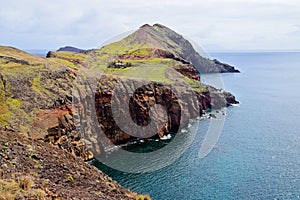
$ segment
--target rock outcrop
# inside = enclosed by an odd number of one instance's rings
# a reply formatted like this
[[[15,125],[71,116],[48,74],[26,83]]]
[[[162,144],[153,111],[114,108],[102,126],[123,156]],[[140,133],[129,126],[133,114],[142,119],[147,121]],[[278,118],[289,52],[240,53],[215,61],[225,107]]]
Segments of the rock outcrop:
[[[176,92],[168,85],[153,83],[144,84],[136,80],[127,79],[126,81],[119,79],[112,79],[108,77],[102,77],[100,81],[115,81],[115,84],[111,84],[111,88],[105,90],[101,88],[95,93],[95,100],[96,112],[98,120],[102,129],[111,142],[115,144],[124,144],[129,141],[135,140],[141,138],[158,138],[170,133],[177,133],[180,127],[186,126],[189,118],[194,118],[199,115],[196,99],[194,98],[186,92]],[[160,108],[151,109],[156,105],[160,105]],[[142,128],[148,126],[146,130]],[[146,134],[153,133],[150,135]]]
[[[122,188],[101,173],[82,161],[93,158],[90,148],[95,142],[99,145],[96,153],[101,153],[113,145],[127,144],[132,141],[151,138],[161,138],[170,133],[176,133],[188,125],[190,119],[200,116],[208,109],[218,109],[238,103],[232,94],[203,84],[200,77],[201,73],[228,72],[238,72],[233,67],[215,60],[211,60],[201,57],[187,40],[167,27],[157,24],[153,26],[144,25],[139,30],[120,41],[108,45],[96,50],[84,51],[67,47],[57,52],[49,52],[46,58],[31,55],[15,48],[0,46],[0,130],[0,147],[1,162],[12,164],[12,169],[2,164],[1,169],[6,169],[5,173],[0,171],[0,183],[13,179],[12,174],[33,174],[37,189],[42,190],[43,195],[50,197],[99,199],[108,198],[113,199],[117,198],[128,199],[136,198],[135,194]],[[50,180],[49,184],[43,184],[45,180]]]
[[[93,58],[98,55],[100,59],[106,47],[100,51],[100,55],[95,52],[85,53],[59,52],[49,52],[46,58],[36,57],[16,49],[8,47],[2,47],[1,57],[2,67],[0,73],[1,101],[0,108],[5,112],[0,119],[1,126],[10,129],[27,133],[30,137],[43,140],[68,151],[74,155],[79,156],[86,160],[92,159],[93,154],[88,151],[82,140],[74,119],[74,114],[81,115],[80,130],[85,134],[97,133],[102,130],[109,140],[101,139],[103,152],[111,143],[116,145],[143,138],[162,137],[167,134],[176,132],[187,125],[189,119],[202,115],[206,109],[216,109],[238,103],[232,94],[203,85],[200,81],[199,71],[187,60],[171,49],[166,50],[154,48],[133,49],[130,53],[119,55],[117,59],[133,62],[129,67],[134,70],[146,66],[145,70],[159,66],[158,70],[164,69],[163,73],[158,73],[145,82],[134,77],[118,76],[108,74],[101,77],[92,77],[100,80],[97,88],[88,95],[81,96],[81,102],[87,102],[87,99],[94,101],[92,108],[97,115],[92,119],[88,114],[87,110],[79,110],[91,106],[87,104],[74,111],[74,97],[72,93],[77,86],[77,75],[81,69],[85,68],[90,64],[86,62],[92,54]],[[139,30],[134,37],[142,41],[143,34],[149,35],[148,30]],[[140,127],[146,127],[153,121],[152,130],[142,131]],[[84,127],[85,125],[96,121],[100,127]],[[157,25],[152,27],[145,27],[151,30],[165,28]],[[157,77],[171,83],[173,84],[154,81]],[[119,113],[114,113],[114,107],[118,108]],[[173,34],[178,40],[183,37]],[[148,132],[154,133],[151,135],[142,135]],[[147,38],[153,42],[153,38]],[[137,72],[137,78],[141,75]]]
[[[196,80],[200,82],[201,80],[199,73],[193,66],[189,65],[184,65],[182,66],[178,66],[174,67],[174,69],[183,75],[191,79],[192,79]]]
[[[90,96],[82,92],[77,103],[81,105],[76,112],[80,118],[82,135],[89,135],[94,140],[89,142],[97,141],[102,143],[102,151],[112,145],[118,145],[125,144],[141,139],[155,139],[163,137],[170,133],[176,133],[181,129],[187,126],[190,120],[202,115],[206,110],[213,109],[219,109],[237,103],[234,96],[230,93],[219,90],[209,86],[205,91],[201,92],[193,91],[193,89],[187,85],[181,86],[186,89],[177,89],[177,85],[171,85],[153,82],[146,83],[137,79],[123,78],[107,75],[103,75],[100,80],[92,101]],[[90,118],[86,113],[92,116],[95,112],[95,119]],[[99,125],[98,130],[95,124]],[[91,119],[87,121],[85,119]]]

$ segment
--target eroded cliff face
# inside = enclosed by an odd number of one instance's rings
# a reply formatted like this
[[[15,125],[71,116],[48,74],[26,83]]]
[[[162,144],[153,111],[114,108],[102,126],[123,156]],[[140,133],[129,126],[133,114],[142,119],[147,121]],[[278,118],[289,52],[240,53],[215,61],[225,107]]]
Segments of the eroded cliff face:
[[[117,79],[113,79],[114,84],[111,84],[112,87],[108,89],[99,88],[95,95],[95,102],[97,118],[102,130],[109,139],[115,144],[123,144],[131,140],[135,140],[139,138],[156,138],[161,137],[168,133],[177,133],[180,127],[184,127],[188,123],[188,119],[193,118],[199,115],[197,102],[195,96],[193,97],[189,92],[175,91],[171,86],[152,82],[145,84],[141,81],[126,79],[128,80]],[[107,77],[102,77],[100,81],[108,82],[109,78]]]
[[[68,151],[74,155],[81,157],[85,160],[93,159],[93,154],[87,149],[87,144],[91,144],[96,140],[101,144],[98,152],[104,151],[113,145],[118,145],[141,139],[154,138],[160,138],[170,133],[177,133],[181,129],[188,125],[189,120],[202,115],[207,109],[219,109],[230,105],[234,103],[238,103],[233,95],[227,92],[222,92],[214,88],[210,87],[205,92],[199,92],[193,91],[187,84],[185,89],[178,89],[171,85],[153,82],[146,83],[140,80],[108,75],[103,75],[99,80],[97,88],[94,91],[86,93],[82,92],[79,101],[74,100],[72,105],[59,106],[39,113],[35,121],[37,127],[48,130],[44,137],[45,141]],[[89,138],[94,138],[94,141],[83,141],[82,137]],[[187,73],[186,76],[190,77],[194,77],[193,73]]]
[[[61,51],[57,52],[49,52],[46,58],[31,55],[23,51],[10,47],[0,46],[0,130],[4,130],[8,140],[10,134],[15,138],[23,135],[26,140],[43,141],[38,143],[39,148],[46,142],[69,152],[75,157],[80,157],[86,160],[93,158],[92,148],[97,153],[101,153],[111,146],[123,144],[140,139],[160,138],[170,133],[175,134],[188,125],[189,120],[202,115],[205,110],[222,108],[237,102],[232,94],[201,84],[197,63],[208,72],[228,72],[233,68],[216,61],[200,58],[189,42],[181,36],[161,25],[154,25],[153,27],[145,26],[132,35],[119,42],[113,43],[100,49],[79,53]],[[81,71],[87,71],[91,73],[99,71],[104,75],[82,76]],[[120,63],[121,68],[115,67],[110,68],[110,63]],[[50,166],[56,163],[50,158]],[[70,154],[66,154],[66,159],[70,160]],[[51,146],[47,145],[46,149],[51,150]],[[22,133],[15,135],[16,131]],[[60,189],[65,185],[59,185]],[[210,64],[215,61],[215,65]],[[53,174],[54,179],[57,174]]]
[[[53,109],[49,112],[45,113],[37,117],[44,120],[48,120],[47,127],[47,133],[44,138],[44,141],[59,147],[59,148],[64,149],[71,153],[72,155],[83,158],[85,160],[89,160],[93,158],[93,154],[86,148],[81,138],[76,129],[73,118],[73,112],[71,106],[67,106],[60,108]],[[53,121],[50,125],[49,121]]]
[[[196,80],[200,82],[201,80],[199,73],[196,68],[191,65],[184,65],[180,66],[177,66],[173,68],[184,76],[188,77],[188,78]]]
[[[80,99],[76,111],[82,136],[89,136],[84,139],[91,138],[86,144],[92,144],[96,141],[102,143],[102,151],[112,145],[118,145],[141,139],[160,138],[170,133],[177,133],[181,129],[187,126],[190,120],[202,115],[206,109],[219,109],[230,105],[237,102],[234,96],[229,93],[221,91],[211,87],[203,92],[194,92],[188,85],[183,89],[177,89],[176,85],[170,85],[154,82],[144,83],[146,82],[137,79],[121,78],[116,76],[104,75],[99,79],[98,86],[92,96],[87,95],[88,93],[81,92]]]
[[[72,68],[50,59],[40,58],[10,47],[3,47],[0,56],[1,65],[0,78],[0,124],[3,129],[23,132],[32,138],[39,139],[71,152],[74,156],[79,156],[86,160],[90,159],[94,156],[86,147],[87,143],[82,141],[82,137],[94,135],[101,145],[99,151],[104,151],[107,147],[117,144],[125,144],[130,141],[142,138],[158,138],[170,133],[174,133],[188,125],[188,120],[202,115],[206,109],[218,109],[238,102],[232,94],[201,84],[199,73],[192,65],[184,64],[175,66],[167,76],[170,80],[174,80],[173,84],[167,84],[136,78],[130,78],[125,76],[105,75],[101,77],[94,77],[96,86],[85,85],[90,90],[82,90],[78,80],[78,66]],[[155,49],[148,49],[146,53],[152,52],[154,58],[161,58],[160,63],[166,62],[164,57],[175,59],[173,54]],[[76,54],[73,60],[68,53],[67,59],[74,64],[82,63],[86,55]],[[78,89],[79,99],[74,98],[74,92]],[[198,84],[193,87],[185,81]],[[150,68],[156,68],[155,62]],[[198,86],[207,88],[197,88]],[[76,59],[81,61],[77,63]]]

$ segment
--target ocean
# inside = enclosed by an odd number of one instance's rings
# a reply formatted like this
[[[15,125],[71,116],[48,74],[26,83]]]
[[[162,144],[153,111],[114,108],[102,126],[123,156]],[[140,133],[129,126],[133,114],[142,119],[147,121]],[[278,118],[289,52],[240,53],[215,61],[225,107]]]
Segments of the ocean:
[[[225,122],[219,140],[211,152],[205,158],[199,158],[198,153],[211,119],[204,119],[199,122],[197,133],[192,143],[186,151],[172,164],[156,171],[138,174],[121,172],[110,168],[96,161],[92,163],[122,185],[138,193],[149,194],[154,200],[179,200],[222,199],[300,199],[300,88],[300,53],[287,52],[265,53],[212,53],[211,57],[235,66],[242,72],[234,74],[222,74],[221,76],[226,90],[232,92],[240,102],[241,105],[227,108]],[[161,145],[152,141],[149,148]],[[133,146],[134,150],[139,151],[139,146]],[[42,56],[45,52],[37,52]],[[141,163],[142,166],[148,163]]]
[[[236,66],[242,73],[221,75],[226,90],[232,92],[240,102],[239,106],[227,108],[225,123],[218,141],[213,150],[205,158],[198,158],[199,148],[209,125],[210,119],[200,120],[197,134],[189,148],[184,152],[182,156],[169,166],[153,172],[139,174],[122,172],[109,168],[98,162],[93,163],[123,186],[136,192],[149,194],[155,200],[186,200],[213,199],[300,199],[300,86],[300,53],[277,53],[213,53],[211,57]],[[148,163],[140,163],[146,165]]]
[[[46,57],[47,53],[49,52],[49,50],[41,49],[26,49],[25,51],[31,54],[42,57]]]

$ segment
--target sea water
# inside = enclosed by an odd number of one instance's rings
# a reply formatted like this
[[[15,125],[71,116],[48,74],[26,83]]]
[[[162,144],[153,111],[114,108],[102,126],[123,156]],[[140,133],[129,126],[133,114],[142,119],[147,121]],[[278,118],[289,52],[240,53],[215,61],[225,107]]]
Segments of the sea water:
[[[133,174],[121,172],[110,168],[96,161],[93,164],[106,173],[123,186],[139,193],[147,193],[155,200],[184,200],[213,199],[300,199],[300,53],[292,52],[258,53],[217,53],[211,54],[212,57],[235,66],[240,69],[241,73],[221,75],[226,90],[232,92],[241,103],[236,107],[228,107],[226,114],[226,120],[219,139],[215,147],[206,157],[201,159],[198,155],[200,146],[207,131],[211,119],[200,120],[197,134],[192,144],[183,155],[172,164],[157,171],[140,174]],[[153,141],[147,144],[149,149],[155,149],[167,145],[167,141],[157,142]],[[40,56],[46,56],[44,51],[30,52]],[[140,144],[132,147],[138,152]],[[146,144],[142,144],[143,150]],[[140,163],[145,165],[148,163]]]
[[[133,174],[121,172],[107,167],[100,163],[94,162],[97,167],[102,170],[123,186],[139,193],[147,193],[155,200],[164,200],[233,199],[300,199],[300,53],[278,52],[274,53],[214,53],[212,57],[235,66],[242,72],[234,74],[221,74],[225,89],[233,93],[241,103],[236,107],[228,107],[226,114],[226,120],[219,139],[212,151],[204,158],[198,158],[199,149],[204,137],[211,119],[202,120],[199,124],[198,132],[192,144],[183,155],[172,164],[157,171],[140,174]],[[154,141],[151,145],[156,145]]]

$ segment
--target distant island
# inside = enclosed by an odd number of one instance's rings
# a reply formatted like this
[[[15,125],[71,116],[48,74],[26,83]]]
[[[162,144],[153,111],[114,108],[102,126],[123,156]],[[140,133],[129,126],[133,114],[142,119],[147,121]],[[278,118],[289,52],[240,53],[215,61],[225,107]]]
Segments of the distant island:
[[[80,49],[75,47],[69,46],[64,46],[66,47],[62,47],[57,50],[58,52],[61,51],[66,51],[78,53],[83,53],[88,51],[86,50]]]
[[[74,115],[78,114],[82,124],[92,124],[91,118],[87,114],[87,108],[78,106],[78,110],[74,110],[74,102],[73,89],[77,88],[79,92],[80,103],[88,105],[88,101],[94,101],[97,120],[102,130],[114,145],[126,144],[139,138],[128,134],[118,126],[115,120],[111,105],[114,88],[125,93],[131,90],[136,91],[129,97],[116,98],[115,102],[120,109],[129,102],[130,117],[136,125],[129,128],[133,133],[138,126],[147,126],[150,122],[150,108],[157,102],[165,108],[168,118],[161,127],[156,127],[157,132],[153,137],[159,139],[171,133],[176,133],[182,127],[187,126],[188,119],[200,116],[210,109],[218,109],[239,103],[231,93],[201,83],[201,74],[208,73],[223,73],[240,72],[236,68],[218,61],[202,57],[185,38],[163,25],[157,24],[152,26],[145,24],[135,32],[121,40],[93,50],[84,50],[68,46],[47,54],[47,58],[32,55],[13,47],[0,46],[0,98],[1,162],[4,173],[0,172],[0,183],[9,181],[13,181],[20,185],[13,174],[17,174],[33,181],[36,186],[27,190],[22,196],[29,197],[41,194],[50,199],[55,197],[70,198],[79,195],[80,189],[89,199],[110,198],[120,198],[124,199],[151,198],[147,196],[141,196],[123,188],[115,183],[100,171],[96,172],[94,168],[83,162],[93,158],[95,152],[91,152],[85,145],[77,130],[74,120]],[[91,98],[77,80],[83,71],[101,71],[101,77],[95,77],[96,73],[86,74],[86,79],[97,80],[96,87]],[[89,183],[83,184],[82,180],[88,176],[94,177],[102,187],[95,187]],[[11,164],[17,156],[22,163],[26,156],[30,156],[27,165],[15,163],[11,169]],[[49,166],[59,165],[66,174],[51,171]],[[107,142],[102,142],[100,153],[108,147]],[[91,135],[98,130],[88,129],[86,133]],[[121,118],[121,123],[129,123],[127,118]],[[10,156],[8,152],[15,152],[15,157]],[[46,154],[45,149],[53,154]],[[160,110],[155,115],[160,116]],[[26,171],[17,167],[22,166]]]

